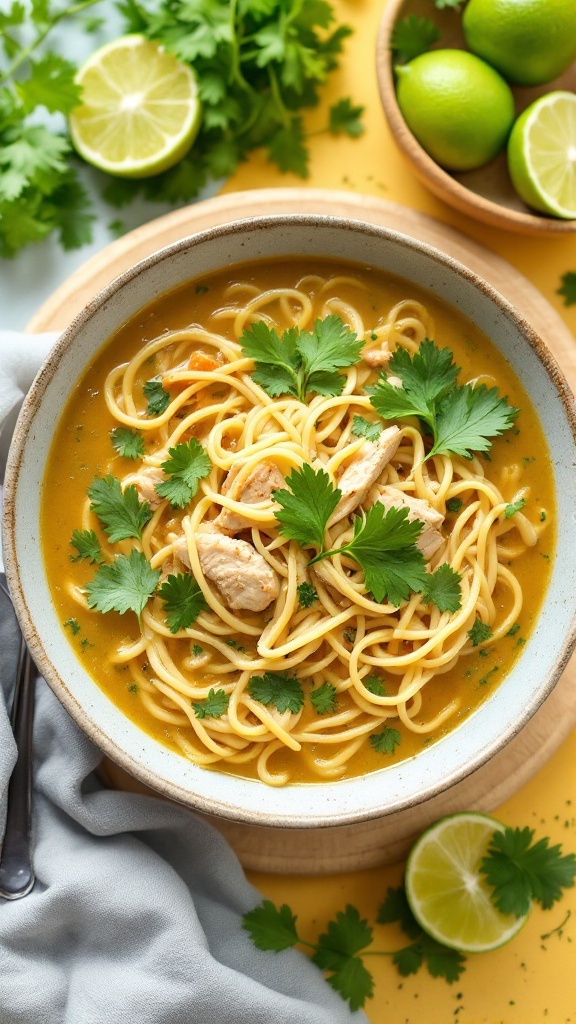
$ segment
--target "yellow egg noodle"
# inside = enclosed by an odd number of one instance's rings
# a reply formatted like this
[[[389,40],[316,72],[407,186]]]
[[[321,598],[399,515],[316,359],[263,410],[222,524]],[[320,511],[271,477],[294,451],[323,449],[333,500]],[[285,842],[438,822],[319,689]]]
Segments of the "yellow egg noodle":
[[[279,532],[273,493],[248,505],[239,499],[245,485],[263,464],[283,478],[306,463],[326,470],[334,486],[373,443],[351,433],[355,415],[377,420],[365,390],[398,346],[414,355],[424,338],[434,339],[434,322],[421,301],[400,301],[374,324],[365,322],[357,308],[340,297],[341,291],[368,287],[359,279],[337,273],[325,279],[309,273],[293,287],[261,289],[240,280],[228,287],[222,306],[211,316],[211,331],[199,325],[160,334],[107,376],[104,400],[118,425],[144,432],[147,452],[121,481],[123,487],[148,473],[150,486],[161,477],[168,450],[194,436],[203,445],[212,466],[191,503],[181,511],[157,496],[140,542],[102,543],[105,558],[138,547],[161,574],[192,572],[208,604],[189,628],[171,633],[160,598],[154,595],[142,613],[140,639],[122,645],[111,657],[118,665],[127,665],[143,705],[167,728],[184,755],[198,765],[257,765],[253,774],[274,787],[291,781],[291,769],[274,755],[285,749],[298,751],[316,780],[338,780],[355,752],[383,727],[400,723],[413,733],[431,736],[459,713],[459,699],[453,697],[432,716],[424,714],[423,695],[429,682],[452,669],[473,648],[469,633],[477,618],[490,627],[489,645],[503,637],[517,621],[522,608],[522,590],[514,574],[514,560],[537,541],[542,524],[533,525],[521,511],[506,518],[507,499],[489,478],[490,462],[438,454],[426,460],[425,437],[415,417],[401,421],[396,450],[353,513],[369,509],[387,487],[430,508],[440,540],[426,563],[431,571],[446,561],[461,577],[461,608],[445,613],[415,592],[398,607],[372,598],[359,565],[344,553],[309,566],[311,555]],[[238,340],[249,325],[261,320],[281,333],[291,326],[311,330],[316,320],[336,313],[365,343],[360,362],[344,371],[343,393],[332,398],[315,394],[306,403],[291,396],[272,398],[252,379],[253,360],[243,356]],[[245,525],[241,531],[219,530],[234,543],[238,531],[277,582],[277,595],[263,611],[234,608],[203,568],[199,542],[219,529],[216,518],[225,515]],[[327,682],[336,689],[337,707],[321,715],[307,709],[279,711],[251,697],[248,687],[252,676],[284,671],[315,687]],[[171,401],[160,415],[147,415],[141,389],[151,358]],[[192,704],[205,698],[213,686],[229,695],[227,711],[219,717],[197,717]],[[347,515],[327,527],[326,549],[339,548],[352,539],[352,519]],[[527,498],[520,463],[507,468],[506,494]],[[314,588],[318,597],[306,608],[299,603],[298,588],[304,581]],[[86,498],[82,529],[99,529]],[[369,689],[364,682],[378,673],[385,686]],[[86,607],[84,590],[70,582],[75,599]],[[446,527],[446,503],[451,500],[455,511]],[[495,384],[488,375],[471,382]]]

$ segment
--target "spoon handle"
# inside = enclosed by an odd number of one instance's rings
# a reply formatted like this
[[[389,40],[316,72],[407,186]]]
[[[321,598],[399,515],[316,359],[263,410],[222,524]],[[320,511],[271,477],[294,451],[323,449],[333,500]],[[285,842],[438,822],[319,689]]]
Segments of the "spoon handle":
[[[0,854],[0,897],[10,900],[21,898],[30,892],[35,882],[31,851],[32,744],[35,668],[23,637],[20,644],[17,675],[11,714],[11,723],[18,751],[17,760],[8,786],[6,826]]]

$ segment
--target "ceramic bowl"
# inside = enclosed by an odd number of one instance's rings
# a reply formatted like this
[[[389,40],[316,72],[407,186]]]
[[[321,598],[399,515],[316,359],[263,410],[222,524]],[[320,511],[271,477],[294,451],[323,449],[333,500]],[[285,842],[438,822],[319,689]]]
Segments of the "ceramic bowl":
[[[444,254],[407,236],[357,221],[311,215],[278,215],[244,220],[198,233],[159,251],[124,273],[89,303],[62,336],[39,373],[27,397],[19,419],[7,467],[4,542],[6,568],[22,628],[40,670],[76,722],[106,754],[135,777],[165,795],[201,811],[253,825],[298,828],[349,824],[377,818],[417,805],[463,779],[501,750],[523,727],[555,686],[575,642],[576,628],[573,596],[576,592],[576,523],[573,509],[576,415],[569,388],[543,342],[507,301],[473,273]],[[39,528],[41,484],[55,424],[70,392],[106,338],[156,296],[192,278],[246,260],[293,254],[340,257],[385,270],[427,289],[463,313],[500,348],[529,393],[552,447],[558,504],[558,552],[542,613],[520,659],[492,696],[453,731],[415,757],[366,776],[336,782],[275,788],[197,767],[145,734],[112,704],[80,664],[60,625],[43,567]]]
[[[526,206],[515,191],[508,173],[505,151],[488,164],[475,170],[459,173],[445,171],[425,152],[407,126],[396,100],[393,66],[393,53],[390,48],[391,36],[398,21],[414,16],[432,20],[442,34],[433,47],[467,49],[461,29],[461,8],[436,9],[429,0],[388,0],[379,26],[376,61],[379,91],[384,110],[394,139],[417,176],[433,193],[449,205],[475,219],[502,229],[530,235],[560,235],[576,232],[576,220],[563,220],[536,213]],[[512,87],[518,115],[539,96],[557,89],[576,91],[576,62],[562,76],[547,84],[532,88]]]

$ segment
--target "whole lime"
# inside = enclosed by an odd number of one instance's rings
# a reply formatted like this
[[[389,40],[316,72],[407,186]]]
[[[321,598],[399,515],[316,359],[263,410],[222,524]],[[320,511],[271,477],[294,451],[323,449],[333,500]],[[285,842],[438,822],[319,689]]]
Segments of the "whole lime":
[[[494,69],[474,55],[462,50],[445,49],[428,52],[397,68],[397,101],[408,127],[422,146],[436,162],[446,169],[462,171],[479,167],[491,160],[505,145],[515,116],[513,96],[508,85]]]
[[[517,85],[532,86],[549,82],[563,72],[576,56],[576,0],[469,0],[462,17],[462,26],[467,46],[476,54],[498,69],[507,80]]]

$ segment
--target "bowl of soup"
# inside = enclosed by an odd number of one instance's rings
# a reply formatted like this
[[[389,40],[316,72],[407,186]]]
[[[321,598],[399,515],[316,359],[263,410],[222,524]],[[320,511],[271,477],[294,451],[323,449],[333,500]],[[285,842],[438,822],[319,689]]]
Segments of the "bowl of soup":
[[[72,716],[105,753],[138,779],[190,807],[239,822],[295,828],[340,825],[381,817],[436,796],[486,763],[523,728],[554,687],[575,643],[576,550],[574,513],[575,415],[569,388],[545,345],[505,299],[448,255],[383,227],[325,216],[279,215],[239,221],[185,238],[137,264],[97,296],[62,335],[27,396],[16,430],[6,475],[5,561],[21,625],[39,668]]]

